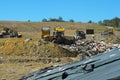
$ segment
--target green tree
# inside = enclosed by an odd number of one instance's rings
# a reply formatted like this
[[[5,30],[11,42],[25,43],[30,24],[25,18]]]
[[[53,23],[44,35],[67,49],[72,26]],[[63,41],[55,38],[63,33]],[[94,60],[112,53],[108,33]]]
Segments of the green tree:
[[[31,20],[28,20],[28,22],[31,22]]]
[[[90,21],[89,19],[88,23],[92,23],[91,19]]]
[[[62,17],[58,17],[58,19],[54,18],[50,18],[49,21],[52,22],[64,22],[63,18]]]
[[[103,25],[108,26],[109,26],[110,22],[110,20],[103,20]]]
[[[74,22],[74,20],[72,19],[70,19],[69,22]]]
[[[120,19],[117,17],[116,17],[112,19],[111,22],[112,23],[114,27],[119,27],[119,25]]]
[[[64,22],[63,18],[60,16],[59,15],[58,22]]]
[[[120,27],[120,18],[116,17],[110,20],[103,20],[103,25],[107,26]]]
[[[103,25],[103,22],[102,21],[98,21],[99,26],[100,25]]]
[[[41,22],[47,22],[49,21],[45,18],[41,20],[43,21]]]
[[[49,21],[52,22],[57,22],[59,21],[55,18],[50,18]]]

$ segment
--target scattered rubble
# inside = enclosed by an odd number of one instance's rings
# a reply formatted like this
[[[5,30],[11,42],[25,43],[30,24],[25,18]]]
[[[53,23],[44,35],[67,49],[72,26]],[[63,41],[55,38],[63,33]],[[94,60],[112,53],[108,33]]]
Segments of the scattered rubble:
[[[19,68],[22,72],[20,73],[16,70],[17,71],[16,74],[19,74],[21,77],[21,73],[23,74],[24,73],[24,75],[29,72],[30,70],[34,68],[34,69],[39,69],[40,67],[44,67],[43,65],[39,65],[40,64],[47,64],[48,66],[53,65],[62,65],[67,63],[71,63],[78,60],[90,57],[94,55],[96,55],[102,52],[109,51],[113,48],[118,47],[120,48],[120,44],[106,43],[108,42],[102,41],[95,41],[85,40],[77,41],[76,44],[68,45],[60,45],[49,42],[44,41],[40,40],[36,40],[28,38],[27,39],[19,38],[20,39],[14,38],[8,38],[6,39],[0,39],[0,63],[1,67],[4,63],[4,65],[10,64],[16,67],[16,64],[22,65],[25,72],[23,72],[20,68]],[[11,69],[14,69],[11,67],[9,67],[10,73],[11,75]],[[36,66],[34,64],[38,65],[39,66],[36,68]],[[5,69],[4,67],[0,69],[2,70]],[[26,73],[26,70],[24,69],[28,69],[28,71]],[[5,75],[5,73],[3,72],[1,73]],[[26,65],[30,65],[31,66],[26,66]],[[5,67],[8,68],[8,67],[9,66]],[[15,78],[11,79],[12,80]],[[35,67],[33,67],[34,65]],[[25,66],[27,67],[24,67]]]
[[[79,57],[81,59],[82,57],[82,59],[93,56],[94,55],[96,55],[103,52],[108,51],[115,47],[120,48],[120,44],[107,43],[104,41],[103,40],[99,41],[81,40],[76,42],[76,44],[68,45],[58,45],[50,42],[46,42],[41,40],[37,40],[37,41],[30,39],[24,39],[20,38],[22,39],[12,38],[14,39],[1,39],[0,42],[0,52],[1,50],[0,54],[2,58],[1,60],[0,58],[0,63],[4,62],[2,55],[9,55],[9,61],[14,62],[14,61],[17,62],[28,62],[33,61],[38,62],[42,61],[44,63],[49,63],[54,62],[52,58],[58,58],[54,61],[59,62],[61,61],[60,58],[65,57]],[[15,55],[13,56],[17,58],[15,58],[11,60],[10,57],[11,56]],[[23,56],[28,58],[23,59],[21,58]],[[31,59],[27,57],[32,57]],[[19,60],[20,59],[22,60]]]
[[[89,57],[95,55],[96,55],[103,52],[108,51],[114,48],[120,48],[120,44],[107,43],[104,41],[103,40],[99,41],[94,41],[90,40],[92,41],[88,40],[84,41],[82,40],[80,40],[75,43],[77,44],[67,45],[59,45],[62,47],[69,50],[70,51],[75,53],[80,54],[80,56],[84,57],[82,58]]]

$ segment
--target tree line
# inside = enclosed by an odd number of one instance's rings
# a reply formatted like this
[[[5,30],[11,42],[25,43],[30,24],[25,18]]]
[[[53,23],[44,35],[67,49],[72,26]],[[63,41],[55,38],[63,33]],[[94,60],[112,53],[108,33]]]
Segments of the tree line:
[[[58,18],[53,18],[45,19],[47,18],[42,19],[42,22],[75,22],[73,21],[75,20],[71,19],[68,21],[63,20],[63,18],[59,16]]]
[[[102,21],[98,21],[97,24],[107,26],[120,27],[120,18],[116,17],[113,17],[115,18],[108,20],[110,19],[105,19]],[[53,18],[45,19],[47,18],[42,19],[42,22],[76,22],[72,19],[68,20],[70,21],[66,21],[60,16],[57,18]],[[91,20],[89,20],[88,23],[96,23]]]
[[[120,27],[120,18],[116,17],[110,20],[108,19],[102,20],[104,21],[99,21],[98,24],[106,26],[107,26]]]

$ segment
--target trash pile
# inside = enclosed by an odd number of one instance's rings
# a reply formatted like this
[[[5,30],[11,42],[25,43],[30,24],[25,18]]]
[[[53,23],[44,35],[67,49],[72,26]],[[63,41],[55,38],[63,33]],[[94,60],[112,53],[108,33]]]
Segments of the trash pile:
[[[106,54],[102,53],[100,54],[102,55],[93,56],[86,59],[75,62],[69,64],[58,66],[52,66],[37,70],[37,71],[31,73],[24,76],[19,79],[22,80],[120,80],[120,77],[117,76],[120,76],[120,50],[119,48],[115,48],[110,51],[111,52],[106,52]]]
[[[70,51],[78,54],[83,56],[83,58],[89,57],[95,55],[100,54],[98,53],[102,53],[106,51],[109,51],[114,48],[120,48],[120,44],[107,43],[104,41],[103,40],[99,41],[93,41],[88,40],[84,41],[77,41],[76,44],[68,45],[59,45],[62,47],[69,50]]]
[[[57,58],[58,60],[56,61],[60,61],[59,60],[59,58],[68,57],[72,57],[80,59],[82,58],[83,59],[93,56],[106,51],[109,51],[114,48],[119,47],[120,47],[120,45],[118,44],[113,44],[111,43],[107,44],[106,42],[102,41],[79,41],[75,43],[77,44],[67,45],[59,45],[49,42],[44,42],[39,40],[37,41],[30,39],[20,39],[15,38],[11,39],[1,39],[0,42],[0,52],[1,50],[0,55],[5,57],[2,57],[6,60],[14,62],[14,61],[17,62],[15,61],[22,62],[31,61],[36,62],[36,61],[38,62],[43,60],[44,62],[47,58],[47,61],[52,60],[50,59]],[[8,57],[6,56],[9,55]]]

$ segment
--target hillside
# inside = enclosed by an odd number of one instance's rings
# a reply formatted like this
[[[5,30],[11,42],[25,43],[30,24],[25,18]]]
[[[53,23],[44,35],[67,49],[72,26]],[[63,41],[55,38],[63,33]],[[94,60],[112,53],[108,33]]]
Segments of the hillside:
[[[102,31],[106,28],[105,27],[100,25],[94,24],[88,23],[90,24],[86,23],[79,23],[65,22],[22,22],[8,21],[0,21],[0,25],[2,25],[8,27],[12,27],[16,29],[17,30],[22,33],[25,38],[28,37],[28,38],[31,37],[38,38],[40,35],[41,28],[44,27],[51,27],[51,30],[54,30],[52,29],[56,26],[63,26],[65,29],[65,35],[73,35],[75,30],[79,29],[85,31],[85,29],[90,28],[94,28],[96,33],[98,31]],[[51,36],[52,34],[52,33],[51,31]],[[38,34],[39,36],[37,36]]]
[[[68,22],[24,22],[10,21],[0,21],[0,24],[8,27],[14,27],[18,29],[19,31],[23,32],[36,31],[40,31],[41,26],[42,27],[44,27],[48,26],[52,28],[56,26],[62,26],[69,30],[78,29],[93,28],[100,27],[97,29],[103,29],[104,27],[105,26],[96,25],[98,24],[86,23],[82,23],[78,22],[80,23],[76,22],[78,23]]]
[[[38,69],[53,65],[63,64],[68,63],[72,59],[68,59],[71,57],[74,57],[78,55],[76,54],[71,52],[58,46],[58,45],[52,43],[39,41],[33,40],[28,41],[27,39],[22,39],[24,38],[19,39],[15,38],[6,38],[4,39],[0,39],[0,80],[4,80],[2,79],[9,80],[17,80],[22,76]],[[68,56],[69,58],[67,59]]]
[[[47,43],[41,40],[41,28],[44,27],[51,27],[51,29],[52,31],[55,26],[63,26],[65,29],[65,35],[68,36],[73,36],[75,31],[75,30],[79,29],[85,31],[85,29],[91,29],[91,28],[95,30],[95,33],[103,32],[105,30],[105,26],[102,26],[95,24],[88,23],[90,24],[85,23],[59,22],[25,22],[7,21],[0,21],[0,28],[2,28],[2,26],[16,29],[18,32],[22,33],[23,37],[24,38],[0,38],[0,80],[2,79],[7,80],[17,80],[22,76],[29,73],[34,71],[40,68],[42,68],[53,65],[57,65],[69,63],[75,61],[82,59],[79,57],[76,58],[77,54],[71,52],[65,49],[64,49],[57,45],[52,43],[48,42]],[[52,32],[51,30],[51,34],[52,36]]]

